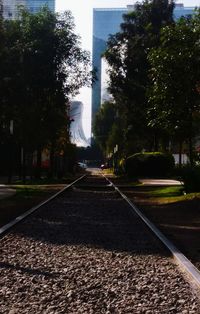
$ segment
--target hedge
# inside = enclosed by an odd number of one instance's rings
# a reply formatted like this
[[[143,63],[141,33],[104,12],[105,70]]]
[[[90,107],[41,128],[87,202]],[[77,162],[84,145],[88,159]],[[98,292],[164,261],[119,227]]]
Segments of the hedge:
[[[136,177],[140,176],[145,177],[154,177],[167,176],[173,171],[175,163],[174,158],[171,154],[167,154],[159,152],[145,152],[143,153],[137,153],[127,158],[125,164],[125,168],[126,174],[130,177]]]
[[[190,166],[186,166],[181,169],[181,173],[180,174],[182,179],[184,183],[185,190],[187,193],[192,192],[200,192],[200,166],[196,166],[192,167]]]

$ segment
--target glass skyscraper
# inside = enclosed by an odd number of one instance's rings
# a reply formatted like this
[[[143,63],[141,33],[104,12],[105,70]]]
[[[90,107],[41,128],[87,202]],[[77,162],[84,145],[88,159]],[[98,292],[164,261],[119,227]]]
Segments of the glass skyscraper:
[[[45,6],[49,7],[50,10],[55,11],[55,0],[3,0],[3,17],[6,19],[17,19],[18,17],[18,8],[19,6],[23,6],[27,8],[31,13],[35,13],[39,11],[41,7]]]
[[[127,8],[118,8],[94,9],[93,12],[93,58],[92,62],[93,64],[93,68],[97,68],[97,76],[98,80],[94,84],[92,90],[92,120],[99,108],[101,101],[101,89],[102,75],[101,71],[102,67],[102,55],[106,48],[106,43],[108,39],[110,34],[114,34],[120,30],[120,25],[123,20],[123,14],[127,13],[129,9],[130,10],[134,10],[134,6],[127,6]],[[183,7],[183,4],[176,4],[174,12],[175,20],[183,16],[192,14],[194,12],[194,8]]]
[[[27,2],[27,6],[28,10],[32,13],[35,13],[39,11],[41,7],[46,6],[50,9],[50,10],[55,11],[55,0],[26,0]]]
[[[93,41],[92,56],[93,54],[92,60],[93,68],[97,69],[97,81],[93,84],[92,93],[92,121],[99,108],[101,100],[101,71],[102,65],[101,67],[102,60],[101,60],[103,52],[106,50],[106,41],[108,40],[109,34],[114,34],[120,30],[120,25],[123,19],[123,14],[127,13],[127,8],[116,8],[114,9],[93,9]]]

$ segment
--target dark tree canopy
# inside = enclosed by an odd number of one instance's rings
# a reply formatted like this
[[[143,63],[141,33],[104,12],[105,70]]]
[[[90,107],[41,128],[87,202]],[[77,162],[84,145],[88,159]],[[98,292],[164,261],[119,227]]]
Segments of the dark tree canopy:
[[[151,1],[148,0],[141,3],[137,3],[133,12],[124,15],[124,21],[121,25],[121,32],[111,36],[108,41],[108,48],[105,55],[109,65],[109,73],[110,79],[109,90],[114,99],[121,118],[122,132],[124,132],[124,137],[126,145],[125,149],[125,153],[131,153],[143,148],[149,141],[148,136],[151,132],[148,128],[147,118],[146,114],[147,110],[147,99],[146,92],[147,88],[150,83],[148,72],[149,72],[150,66],[147,56],[151,48],[159,46],[160,40],[160,29],[164,26],[174,23],[173,16],[174,2],[164,0],[164,1],[155,0]]]
[[[70,97],[76,95],[81,87],[91,84],[92,78],[92,74],[90,70],[90,60],[89,53],[81,49],[80,42],[80,38],[75,34],[73,17],[69,11],[62,14],[55,14],[45,7],[36,14],[32,14],[23,9],[19,20],[5,20],[0,23],[0,118],[1,141],[6,141],[6,136],[10,137],[9,125],[12,120],[14,124],[14,132],[13,137],[16,143],[22,147],[25,151],[32,152],[36,149],[40,152],[43,147],[58,149],[69,142],[69,127],[70,119],[68,116],[68,105]]]
[[[150,76],[153,83],[149,90],[149,109],[148,113],[149,123],[152,127],[156,126],[163,130],[167,131],[171,137],[174,137],[181,142],[188,141],[190,144],[199,129],[198,125],[200,120],[200,95],[199,91],[200,63],[200,47],[199,43],[200,33],[200,14],[195,14],[193,18],[182,18],[174,25],[163,28],[161,38],[160,46],[152,49],[149,55],[149,59],[151,66]],[[192,147],[190,147],[190,159],[192,158],[191,151]]]

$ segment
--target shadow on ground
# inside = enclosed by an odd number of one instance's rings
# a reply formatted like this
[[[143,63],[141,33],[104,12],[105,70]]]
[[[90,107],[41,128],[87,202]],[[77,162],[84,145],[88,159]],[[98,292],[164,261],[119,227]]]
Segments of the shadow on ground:
[[[90,190],[82,190],[79,188],[67,192],[55,200],[39,210],[27,219],[20,225],[13,230],[14,235],[18,235],[30,238],[40,242],[46,242],[58,245],[79,245],[90,246],[107,250],[121,252],[129,252],[132,254],[138,253],[142,254],[162,254],[168,256],[169,254],[162,246],[162,245],[143,224],[140,220],[131,210],[128,204],[123,200],[114,191]]]

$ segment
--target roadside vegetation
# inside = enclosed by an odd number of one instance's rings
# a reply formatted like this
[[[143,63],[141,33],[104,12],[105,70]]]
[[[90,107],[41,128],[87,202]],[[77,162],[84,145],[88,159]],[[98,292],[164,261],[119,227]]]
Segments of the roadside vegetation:
[[[73,17],[69,11],[62,14],[55,14],[45,7],[37,13],[32,14],[22,8],[18,20],[4,20],[0,17],[0,146],[0,175],[8,176],[10,182],[13,174],[24,178],[28,175],[39,179],[44,173],[49,177],[61,177],[67,172],[74,172],[76,147],[70,143],[69,129],[71,121],[69,114],[69,106],[71,97],[77,94],[82,86],[90,85],[92,81],[92,73],[90,69],[90,54],[81,48],[79,36],[75,34],[75,27]],[[42,159],[43,155],[48,156],[46,164]]]
[[[149,203],[156,203],[162,205],[160,204],[174,203],[179,202],[190,201],[195,199],[200,201],[200,193],[186,193],[184,187],[182,186],[172,186],[168,187],[156,187],[148,188],[148,191],[143,191],[143,196],[148,198]],[[141,189],[142,191],[142,186]]]
[[[96,139],[108,162],[116,173],[134,177],[140,176],[158,176],[158,167],[149,166],[139,173],[139,169],[132,161],[134,154],[141,154],[140,156],[150,153],[171,155],[176,153],[179,157],[179,165],[168,171],[167,163],[162,166],[163,175],[172,177],[177,176],[183,180],[187,192],[200,192],[200,156],[197,143],[200,133],[200,63],[199,59],[200,49],[200,10],[196,10],[194,15],[182,17],[178,20],[174,20],[174,13],[175,2],[166,0],[161,1],[153,0],[147,0],[136,4],[133,12],[125,14],[120,31],[109,38],[104,56],[109,66],[108,71],[109,77],[108,90],[112,97],[110,101],[103,104],[97,114],[93,129]],[[182,160],[183,153],[188,156],[188,165],[183,167]]]

